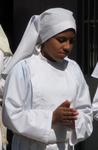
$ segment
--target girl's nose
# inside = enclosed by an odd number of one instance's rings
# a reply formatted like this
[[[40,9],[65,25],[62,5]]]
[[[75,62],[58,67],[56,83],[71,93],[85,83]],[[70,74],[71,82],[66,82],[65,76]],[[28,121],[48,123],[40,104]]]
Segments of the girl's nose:
[[[64,47],[63,47],[65,50],[69,50],[69,52],[72,48],[72,43],[71,45],[70,40],[68,40],[64,43]]]

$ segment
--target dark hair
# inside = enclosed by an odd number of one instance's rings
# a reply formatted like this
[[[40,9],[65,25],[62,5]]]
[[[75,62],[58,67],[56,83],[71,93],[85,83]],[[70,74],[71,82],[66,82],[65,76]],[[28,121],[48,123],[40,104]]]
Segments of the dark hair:
[[[75,29],[71,28],[69,28],[65,30],[66,31],[71,31],[75,33],[76,32]],[[63,31],[63,32],[64,32],[64,31]]]

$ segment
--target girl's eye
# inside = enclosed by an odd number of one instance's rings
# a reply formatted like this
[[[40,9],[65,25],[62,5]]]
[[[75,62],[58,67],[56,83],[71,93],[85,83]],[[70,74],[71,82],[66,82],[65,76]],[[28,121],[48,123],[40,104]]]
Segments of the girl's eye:
[[[55,38],[59,41],[57,42],[63,43],[69,41],[70,44],[73,44],[75,40],[75,38],[72,38],[60,37]]]
[[[56,38],[60,43],[67,42],[67,38],[63,37],[60,37]]]
[[[73,44],[75,42],[75,38],[70,38],[69,40],[70,44]]]

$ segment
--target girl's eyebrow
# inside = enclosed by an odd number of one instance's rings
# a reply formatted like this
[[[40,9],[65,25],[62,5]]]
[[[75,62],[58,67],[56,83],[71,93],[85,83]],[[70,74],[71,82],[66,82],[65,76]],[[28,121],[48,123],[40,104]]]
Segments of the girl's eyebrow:
[[[71,45],[72,44],[73,44],[75,40],[75,36],[71,37],[61,36],[56,36],[58,37],[53,37],[61,43],[69,41]]]
[[[71,37],[62,36],[53,37],[56,39],[61,39],[59,38],[64,39],[66,40],[75,39],[75,36]]]
[[[56,38],[70,38],[68,39],[73,38],[75,38],[75,35],[74,35],[70,37],[71,36],[67,37],[66,35],[57,35],[53,37]]]

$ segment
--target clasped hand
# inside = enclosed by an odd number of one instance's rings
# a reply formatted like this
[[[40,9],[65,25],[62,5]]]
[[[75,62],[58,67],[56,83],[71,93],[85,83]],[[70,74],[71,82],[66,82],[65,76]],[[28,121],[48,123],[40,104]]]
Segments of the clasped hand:
[[[72,128],[72,129],[75,128],[75,121],[77,118],[78,113],[76,109],[72,108],[70,108],[70,102],[67,100],[59,106],[53,113],[53,118],[52,123],[53,125],[57,123],[58,122],[65,126],[65,127]]]

